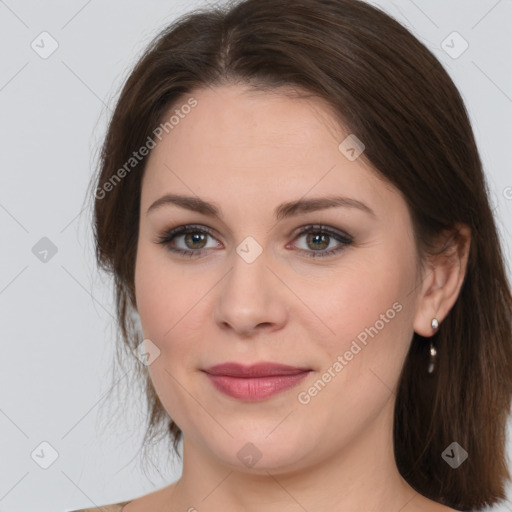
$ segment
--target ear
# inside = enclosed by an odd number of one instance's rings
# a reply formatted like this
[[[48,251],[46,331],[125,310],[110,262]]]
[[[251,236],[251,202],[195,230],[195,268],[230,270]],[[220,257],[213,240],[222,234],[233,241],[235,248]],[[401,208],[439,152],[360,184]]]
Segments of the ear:
[[[468,260],[471,237],[470,229],[466,225],[458,224],[455,229],[443,234],[441,238],[440,249],[424,263],[424,277],[420,291],[417,296],[416,309],[414,320],[414,331],[421,336],[428,337],[432,336],[435,332],[431,325],[432,319],[436,317],[440,325],[456,302],[464,280]]]

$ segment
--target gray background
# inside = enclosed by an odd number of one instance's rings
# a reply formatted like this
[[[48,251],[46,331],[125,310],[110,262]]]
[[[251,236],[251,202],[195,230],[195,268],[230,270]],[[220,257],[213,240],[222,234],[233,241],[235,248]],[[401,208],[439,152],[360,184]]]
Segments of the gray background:
[[[66,1],[0,0],[0,65],[1,152],[0,222],[2,237],[0,257],[0,314],[3,354],[0,365],[0,511],[54,511],[102,505],[140,496],[174,481],[180,474],[179,466],[146,476],[138,466],[144,412],[136,397],[127,405],[127,421],[114,426],[104,427],[100,415],[110,385],[114,334],[114,309],[109,282],[95,269],[90,224],[90,211],[85,196],[108,114],[131,65],[151,38],[173,18],[203,3],[190,1],[78,0]],[[512,176],[510,164],[512,97],[511,46],[512,0],[384,0],[377,2],[418,36],[445,65],[464,97],[474,127],[509,265],[512,260]],[[448,55],[440,44],[455,30],[469,43],[469,48],[456,59]],[[39,52],[51,50],[50,39],[40,42],[44,30],[59,44],[57,50],[45,60],[30,45],[39,44]],[[33,253],[49,245],[48,238],[58,252],[48,252],[45,263]],[[46,470],[38,465],[51,462],[51,449],[40,443],[48,442],[59,455]],[[511,501],[493,508],[498,511],[512,511]],[[154,462],[161,469],[170,455],[162,451],[161,459]],[[454,40],[452,52],[461,51],[460,41]]]

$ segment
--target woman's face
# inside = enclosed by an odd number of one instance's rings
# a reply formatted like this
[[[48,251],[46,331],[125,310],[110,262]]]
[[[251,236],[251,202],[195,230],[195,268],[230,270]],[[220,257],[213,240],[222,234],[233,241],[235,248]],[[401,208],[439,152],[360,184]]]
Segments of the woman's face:
[[[143,181],[135,281],[137,305],[145,338],[151,340],[149,352],[160,353],[148,367],[157,394],[170,416],[183,431],[187,449],[231,468],[282,471],[302,468],[355,448],[364,437],[368,453],[382,453],[391,438],[395,387],[411,340],[418,304],[416,253],[410,215],[399,191],[378,178],[358,154],[363,146],[346,137],[320,100],[292,98],[281,93],[257,92],[240,85],[194,91],[195,103],[187,97],[172,110],[177,117],[150,154]],[[262,369],[264,377],[237,377],[224,368],[216,377],[204,371],[216,365],[233,362],[244,366],[271,362],[296,368],[290,371]],[[149,208],[166,194],[189,198]],[[167,244],[157,243],[171,229],[187,226],[188,231],[167,238]],[[337,205],[329,207],[317,200],[340,198]],[[213,215],[203,202],[213,204],[219,215]]]

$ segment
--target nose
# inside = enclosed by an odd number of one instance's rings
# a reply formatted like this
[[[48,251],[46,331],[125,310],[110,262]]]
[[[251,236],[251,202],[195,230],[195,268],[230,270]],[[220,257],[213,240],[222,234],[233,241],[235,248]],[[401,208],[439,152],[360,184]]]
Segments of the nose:
[[[224,330],[232,329],[236,334],[244,337],[253,335],[261,330],[269,332],[281,329],[286,323],[288,312],[285,301],[291,299],[286,294],[286,288],[277,276],[275,271],[269,267],[269,263],[264,251],[255,261],[249,263],[236,253],[233,254],[233,263],[231,269],[219,285],[217,298],[214,309],[214,320],[219,327]]]

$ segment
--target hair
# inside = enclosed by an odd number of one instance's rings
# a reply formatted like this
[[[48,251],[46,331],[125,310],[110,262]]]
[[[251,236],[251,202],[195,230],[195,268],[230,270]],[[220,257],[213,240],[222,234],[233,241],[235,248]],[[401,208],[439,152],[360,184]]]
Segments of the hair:
[[[400,190],[411,214],[417,252],[422,261],[434,252],[439,235],[450,232],[458,245],[457,225],[469,226],[471,237],[466,273],[457,300],[434,337],[439,355],[435,373],[427,374],[428,340],[415,333],[399,379],[394,416],[394,447],[396,463],[403,478],[422,495],[458,510],[473,510],[505,498],[504,485],[510,477],[506,462],[506,428],[512,390],[512,298],[500,242],[488,197],[488,190],[470,121],[460,93],[439,61],[420,41],[390,15],[360,0],[248,0],[186,14],[163,30],[145,49],[125,82],[112,115],[101,150],[95,185],[93,221],[96,256],[99,267],[114,277],[118,333],[118,357],[126,353],[137,363],[133,353],[142,339],[137,320],[134,281],[142,181],[147,155],[136,162],[134,171],[122,173],[135,150],[145,146],[174,106],[186,101],[195,90],[224,85],[243,84],[269,91],[290,87],[327,102],[340,124],[365,143],[364,157],[378,176]],[[159,435],[172,440],[176,452],[183,433],[163,408],[144,365],[136,364],[134,372],[145,390],[148,409],[145,445]],[[441,453],[455,441],[469,453],[467,460],[455,470],[441,458]]]

